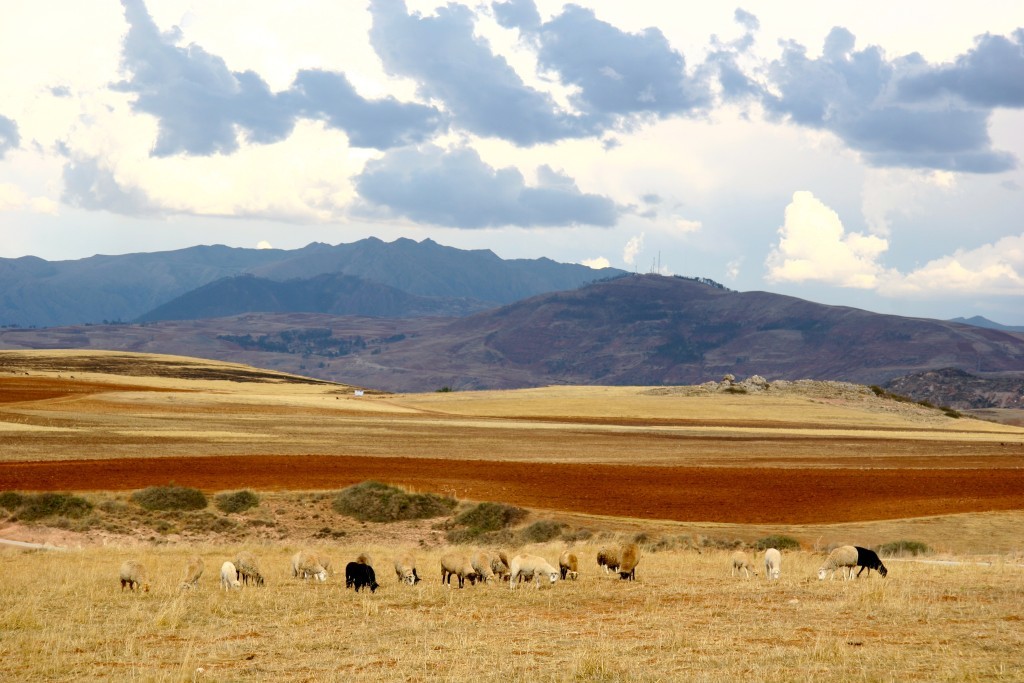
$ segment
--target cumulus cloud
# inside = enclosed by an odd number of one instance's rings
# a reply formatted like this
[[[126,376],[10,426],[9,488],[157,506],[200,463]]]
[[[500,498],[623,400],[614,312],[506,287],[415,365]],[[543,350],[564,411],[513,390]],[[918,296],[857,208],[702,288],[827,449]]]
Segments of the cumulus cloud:
[[[593,269],[602,269],[611,267],[610,261],[604,257],[598,257],[590,259],[583,259],[580,263]]]
[[[773,282],[818,282],[840,286],[866,289],[875,288],[884,272],[877,259],[888,249],[888,241],[877,236],[846,232],[837,213],[807,191],[794,192],[790,205],[786,206],[784,225],[778,229],[779,241],[766,260],[768,270],[767,279]]]
[[[642,233],[630,238],[624,247],[623,252],[623,261],[629,265],[634,265],[638,255],[643,248],[645,234]]]
[[[373,23],[370,35],[372,45],[391,73],[415,79],[423,96],[443,102],[447,111],[461,128],[478,135],[498,137],[522,146],[592,135],[597,129],[581,117],[560,111],[552,97],[526,85],[505,59],[495,54],[485,40],[474,34],[474,13],[466,6],[451,4],[438,8],[433,16],[409,13],[403,0],[373,0],[370,5]]]
[[[20,137],[17,125],[15,121],[0,114],[0,159],[3,159],[6,152],[17,148],[20,143]]]
[[[581,192],[571,178],[546,166],[537,170],[538,183],[533,186],[527,185],[523,175],[514,167],[495,169],[484,162],[476,151],[465,146],[448,152],[432,144],[418,148],[403,148],[390,151],[384,157],[367,163],[365,170],[354,181],[362,199],[392,214],[406,217],[415,221],[459,228],[557,226],[581,225],[612,226],[617,222],[619,209],[610,198]]]
[[[130,215],[156,214],[158,210],[144,192],[138,188],[123,186],[115,176],[113,171],[101,165],[100,161],[94,158],[67,161],[62,172],[64,188],[62,200],[70,205],[89,210],[106,210],[115,213]]]
[[[887,279],[880,288],[880,294],[891,296],[912,296],[1003,295],[1024,296],[1024,233],[1005,237],[992,244],[985,245],[971,250],[958,250],[952,255],[933,260],[906,275]]]
[[[141,0],[122,0],[129,27],[123,44],[122,67],[128,77],[114,86],[118,90],[134,94],[133,110],[156,116],[160,127],[153,155],[168,156],[180,153],[203,155],[234,152],[239,147],[239,130],[249,143],[266,144],[284,140],[293,130],[297,117],[316,118],[349,133],[351,145],[380,148],[421,140],[441,125],[438,110],[418,104],[402,104],[395,100],[367,101],[357,94],[342,74],[304,71],[290,90],[274,93],[257,73],[231,71],[223,59],[194,44],[179,48],[180,32],[160,33]]]
[[[41,196],[31,197],[20,187],[12,183],[0,183],[0,212],[11,211],[28,211],[33,213],[54,215],[58,215],[58,204],[51,199]]]
[[[768,115],[812,128],[832,131],[873,166],[921,168],[980,173],[1002,172],[1016,167],[1017,160],[1011,153],[993,149],[988,130],[990,110],[983,108],[980,96],[970,103],[955,98],[933,97],[940,88],[952,89],[952,77],[942,78],[917,54],[890,61],[877,45],[856,51],[854,34],[838,26],[826,37],[821,57],[811,60],[803,46],[791,41],[784,45],[783,55],[768,66],[770,87],[761,97]],[[1005,64],[987,64],[990,87],[994,89],[1000,83],[1022,80],[1019,67],[1012,61]],[[966,62],[980,61],[968,56],[963,58]],[[1004,102],[1014,102],[1014,96],[1006,96]]]

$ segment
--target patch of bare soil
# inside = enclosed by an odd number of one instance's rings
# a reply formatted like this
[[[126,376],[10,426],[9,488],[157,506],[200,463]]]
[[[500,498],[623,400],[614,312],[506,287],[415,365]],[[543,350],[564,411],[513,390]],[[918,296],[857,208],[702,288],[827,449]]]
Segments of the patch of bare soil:
[[[947,514],[1020,509],[1024,506],[1024,468],[957,469],[730,468],[480,461],[390,457],[308,456],[163,457],[76,461],[0,463],[0,489],[31,491],[125,491],[173,482],[210,491],[246,488],[265,491],[337,489],[369,479],[480,501],[493,500],[532,508],[634,518],[731,523],[815,524],[916,517]]]

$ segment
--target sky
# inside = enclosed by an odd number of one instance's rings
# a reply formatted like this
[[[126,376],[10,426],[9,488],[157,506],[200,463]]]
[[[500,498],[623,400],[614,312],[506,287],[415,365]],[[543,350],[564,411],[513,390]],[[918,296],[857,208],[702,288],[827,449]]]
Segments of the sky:
[[[748,0],[734,5],[634,0],[436,2],[432,0],[89,0],[4,0],[0,33],[0,258],[35,256],[49,260],[178,249],[200,244],[292,250],[312,242],[349,243],[366,237],[427,239],[462,249],[490,249],[503,258],[533,258],[709,278],[738,291],[763,290],[884,313],[935,318],[981,315],[1003,324],[1024,325],[1024,3],[1008,0],[939,3],[914,0]]]

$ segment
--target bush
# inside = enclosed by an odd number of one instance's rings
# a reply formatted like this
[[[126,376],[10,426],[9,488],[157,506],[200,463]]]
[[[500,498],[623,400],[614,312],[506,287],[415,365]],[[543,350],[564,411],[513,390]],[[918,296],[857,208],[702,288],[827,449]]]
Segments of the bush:
[[[879,554],[890,557],[911,555],[916,556],[930,553],[931,551],[928,545],[922,542],[904,540],[900,540],[879,545],[876,550]]]
[[[198,489],[170,485],[166,486],[155,486],[134,492],[130,498],[147,510],[200,510],[207,507],[207,500],[204,494]]]
[[[249,490],[242,490],[230,493],[222,493],[215,496],[215,504],[218,509],[225,513],[240,513],[259,505],[259,498],[256,494]]]
[[[32,521],[57,516],[74,519],[80,519],[90,512],[93,507],[92,503],[80,497],[67,493],[41,493],[43,494],[27,495],[22,497],[22,505],[17,512],[18,518],[27,521]]]
[[[0,492],[0,507],[12,512],[16,510],[22,506],[24,501],[24,496],[23,495],[13,491]]]
[[[483,502],[461,513],[455,519],[453,523],[475,529],[481,533],[500,530],[513,525],[523,520],[527,514],[526,510],[512,505],[490,502]]]
[[[760,551],[773,547],[779,550],[799,550],[801,546],[799,541],[793,537],[781,535],[772,535],[759,539],[755,544],[755,548]]]
[[[567,525],[549,520],[539,520],[521,530],[519,535],[523,543],[539,543],[546,542],[559,537],[563,528]]]
[[[405,520],[432,518],[450,514],[457,504],[453,498],[431,494],[414,494],[406,492],[399,488],[374,481],[366,481],[342,490],[335,497],[332,504],[334,511],[361,521],[390,522]]]

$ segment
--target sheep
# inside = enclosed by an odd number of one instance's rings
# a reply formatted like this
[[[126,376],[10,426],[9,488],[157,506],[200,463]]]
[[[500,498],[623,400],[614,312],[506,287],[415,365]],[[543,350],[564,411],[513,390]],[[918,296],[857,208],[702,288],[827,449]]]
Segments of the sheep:
[[[127,585],[132,592],[139,586],[144,593],[150,591],[150,586],[146,569],[140,562],[133,560],[127,560],[121,565],[119,574],[122,593]]]
[[[240,588],[241,584],[237,578],[237,570],[234,564],[230,561],[226,561],[222,564],[221,571],[221,586],[225,591],[235,588]]]
[[[597,556],[597,561],[598,565],[604,567],[606,574],[610,571],[617,571],[620,565],[619,552],[619,548],[613,547],[604,547],[599,550]]]
[[[394,563],[395,571],[399,581],[405,583],[412,585],[421,580],[417,572],[414,557],[409,553],[405,553],[395,558]]]
[[[492,574],[499,580],[506,580],[509,575],[509,561],[506,553],[502,549],[495,554],[491,554],[491,566]]]
[[[365,552],[360,553],[355,561],[358,563],[366,565],[372,565],[372,558]]]
[[[292,575],[304,580],[311,577],[315,577],[320,582],[326,581],[327,573],[316,554],[305,550],[301,550],[291,557],[292,570]]]
[[[492,563],[490,554],[481,550],[479,550],[471,555],[470,562],[473,568],[474,572],[482,583],[486,583],[494,578],[494,574],[491,568]]]
[[[836,548],[829,554],[825,561],[819,569],[817,574],[819,580],[823,580],[827,573],[830,578],[834,578],[835,569],[842,569],[844,580],[853,579],[853,569],[858,565],[858,551],[856,547],[848,545],[844,545]]]
[[[779,579],[781,571],[781,554],[779,550],[775,548],[770,548],[765,551],[765,575],[768,580]]]
[[[250,580],[257,586],[264,586],[265,580],[260,571],[256,560],[253,554],[247,551],[241,551],[237,555],[234,561],[237,572],[237,578],[247,585]]]
[[[180,589],[191,589],[196,587],[204,571],[205,567],[202,558],[198,555],[194,555],[187,561],[183,574],[183,578]]]
[[[368,586],[373,594],[379,586],[375,578],[375,573],[371,565],[356,561],[358,562],[349,562],[346,566],[346,588],[353,587],[356,593],[363,587]]]
[[[455,553],[448,553],[442,557],[441,561],[442,575],[442,583],[450,587],[450,582],[453,575],[457,576],[459,588],[464,588],[464,584],[467,579],[474,586],[477,578],[475,571],[468,557]]]
[[[624,580],[635,580],[635,570],[640,560],[641,552],[639,546],[635,543],[631,543],[623,546],[620,552],[620,562],[618,570],[620,578]]]
[[[754,569],[754,567],[749,557],[744,551],[738,550],[731,555],[731,575],[735,576],[742,572],[747,579],[752,575],[757,577],[757,573]]]
[[[566,550],[559,556],[559,561],[560,575],[562,580],[569,578],[575,581],[578,577],[578,560],[576,554]]]
[[[858,577],[866,568],[870,577],[870,570],[875,569],[884,579],[887,575],[887,570],[875,551],[861,547],[855,545],[858,555],[857,564],[860,568],[855,576]]]
[[[527,554],[521,554],[514,557],[511,562],[509,579],[510,589],[514,589],[516,584],[520,579],[527,580],[534,579],[535,587],[539,588],[542,576],[549,577],[549,583],[554,584],[559,578],[560,572],[543,558],[538,556]]]

